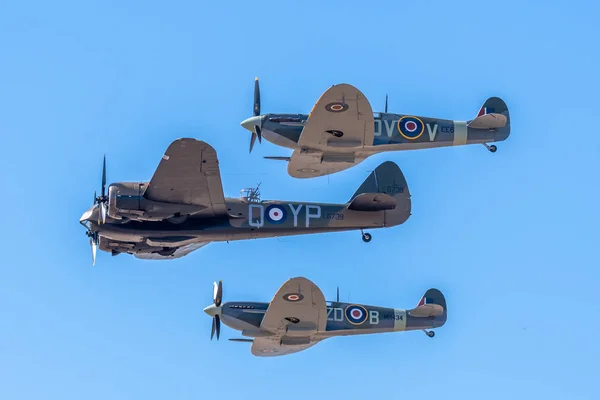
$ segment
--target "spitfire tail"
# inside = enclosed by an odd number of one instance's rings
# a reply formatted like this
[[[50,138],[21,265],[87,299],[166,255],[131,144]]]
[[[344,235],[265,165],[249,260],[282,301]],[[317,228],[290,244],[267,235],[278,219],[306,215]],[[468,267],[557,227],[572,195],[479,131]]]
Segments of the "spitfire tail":
[[[414,319],[415,326],[420,326],[421,322],[421,318],[426,319],[433,325],[432,327],[439,327],[445,324],[447,317],[447,304],[444,295],[437,289],[432,288],[432,289],[427,290],[418,303],[416,307],[408,311],[409,316],[416,318]]]
[[[510,134],[510,116],[508,108],[505,102],[498,97],[491,97],[485,101],[474,119],[468,122],[468,127],[473,129],[494,130],[494,141],[499,141],[507,139]]]
[[[386,226],[395,226],[403,223],[411,216],[411,197],[407,182],[400,168],[393,162],[388,161],[379,165],[367,178],[354,194],[348,208],[359,211],[385,211],[385,222]]]

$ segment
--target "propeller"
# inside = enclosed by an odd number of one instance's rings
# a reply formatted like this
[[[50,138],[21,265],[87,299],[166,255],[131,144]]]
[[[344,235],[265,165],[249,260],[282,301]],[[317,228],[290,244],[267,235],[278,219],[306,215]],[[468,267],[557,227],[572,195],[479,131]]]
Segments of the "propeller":
[[[258,78],[255,78],[254,95],[253,116],[256,117],[260,116],[260,92]],[[250,144],[250,153],[252,150],[254,145],[257,138],[260,144],[262,141],[261,129],[259,125],[255,124],[254,123],[253,127],[251,139]]]
[[[107,198],[106,193],[106,157],[104,154],[103,165],[102,176],[101,191],[101,195],[99,196],[96,195],[96,190],[94,193],[94,204],[98,204],[100,208],[98,219],[98,223],[105,223],[107,211],[108,196]]]
[[[87,233],[86,233],[89,238],[90,236],[90,244],[92,251],[92,265],[95,266],[96,258],[97,248],[99,244],[99,237],[97,232],[88,231]]]
[[[222,302],[222,281],[220,280],[218,284],[214,281],[213,288],[213,300],[214,306],[210,306],[205,309],[205,313],[206,312],[213,315],[213,318],[211,334],[211,341],[216,333],[217,340],[219,340],[220,334],[220,318],[218,312]]]

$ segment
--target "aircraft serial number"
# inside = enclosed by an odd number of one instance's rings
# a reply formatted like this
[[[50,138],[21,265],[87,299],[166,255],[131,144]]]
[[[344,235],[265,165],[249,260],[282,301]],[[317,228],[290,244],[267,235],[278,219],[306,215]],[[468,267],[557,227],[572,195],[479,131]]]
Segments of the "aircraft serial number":
[[[325,213],[325,219],[342,220],[344,219],[344,215],[339,213]]]
[[[403,316],[399,314],[384,314],[383,317],[384,320],[395,320],[399,321],[403,320]]]

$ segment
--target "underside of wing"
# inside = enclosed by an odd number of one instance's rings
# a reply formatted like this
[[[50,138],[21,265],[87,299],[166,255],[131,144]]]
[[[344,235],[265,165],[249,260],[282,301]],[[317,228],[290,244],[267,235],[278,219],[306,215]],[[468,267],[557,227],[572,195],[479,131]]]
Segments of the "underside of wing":
[[[205,207],[199,214],[208,216],[227,215],[216,151],[208,143],[194,139],[184,138],[175,140],[168,148],[161,160],[158,167],[149,183],[144,195],[147,199],[159,202],[200,206]]]
[[[292,354],[306,349],[315,345],[319,341],[312,341],[306,344],[282,345],[280,343],[280,339],[276,337],[267,337],[263,338],[254,338],[251,348],[251,353],[256,356],[263,357],[271,357]]]
[[[327,321],[327,315],[326,302],[323,293],[314,283],[307,279],[302,277],[299,277],[291,279],[284,283],[273,298],[260,325],[260,329],[278,335],[292,334],[296,336],[310,337],[319,331],[325,330]]]
[[[331,87],[321,96],[313,108],[305,124],[298,142],[298,146],[322,149],[329,148],[361,148],[365,146],[372,146],[374,137],[374,118],[371,106],[368,100],[357,88],[347,84],[339,84]]]
[[[175,249],[171,249],[163,250],[159,252],[145,252],[141,251],[133,254],[136,258],[148,260],[160,260],[173,259],[180,258],[210,243],[211,242],[202,242],[198,243],[194,243],[182,246]]]
[[[364,161],[365,156],[356,156],[352,153],[346,154],[342,153],[326,154],[320,151],[307,152],[300,150],[295,150],[290,159],[288,166],[288,174],[293,177],[298,178],[310,178],[327,175],[348,169]]]

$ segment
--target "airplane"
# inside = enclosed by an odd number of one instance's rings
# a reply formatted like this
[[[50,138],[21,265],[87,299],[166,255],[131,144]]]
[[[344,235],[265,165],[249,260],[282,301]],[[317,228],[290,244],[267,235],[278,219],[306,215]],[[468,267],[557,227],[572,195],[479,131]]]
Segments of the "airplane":
[[[280,288],[270,302],[222,302],[222,281],[213,284],[213,303],[204,309],[204,312],[213,318],[211,336],[211,341],[215,333],[218,341],[220,336],[220,321],[230,328],[239,331],[244,338],[231,338],[230,341],[251,343],[251,353],[256,356],[269,357],[286,355],[299,352],[313,346],[323,340],[331,337],[417,330],[422,330],[430,337],[434,337],[435,332],[429,329],[439,328],[445,324],[447,317],[446,299],[438,289],[428,289],[415,307],[408,310],[339,302],[339,287],[336,301],[326,301],[320,288],[311,281],[303,277],[288,279]]]
[[[473,144],[482,144],[493,154],[498,147],[487,143],[507,140],[510,133],[510,116],[507,106],[503,100],[497,97],[487,99],[474,118],[466,121],[451,120],[392,113],[388,113],[388,100],[386,95],[385,112],[374,113],[368,100],[361,91],[349,84],[333,85],[322,94],[309,114],[260,114],[260,92],[258,78],[255,78],[253,116],[241,122],[241,126],[251,132],[250,153],[257,138],[261,144],[263,138],[276,145],[294,150],[291,156],[267,156],[265,159],[287,161],[288,175],[297,178],[311,178],[335,173],[347,169],[360,163],[370,156],[381,152],[422,149]]]
[[[120,182],[111,184],[106,192],[106,156],[103,162],[101,196],[94,195],[94,204],[80,217],[80,223],[86,228],[92,250],[92,264],[95,265],[97,248],[113,255],[128,253],[142,259],[170,259],[182,257],[214,241],[228,241],[354,230],[361,230],[363,242],[370,242],[373,236],[364,229],[390,227],[402,224],[411,216],[411,196],[404,174],[394,162],[382,162],[366,179],[347,203],[335,204],[270,200],[261,200],[258,187],[242,190],[239,198],[224,198],[217,155],[213,147],[203,141],[181,137],[170,144],[149,182]]]

